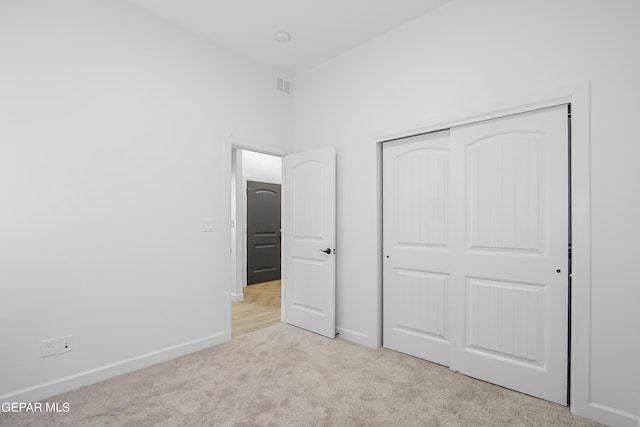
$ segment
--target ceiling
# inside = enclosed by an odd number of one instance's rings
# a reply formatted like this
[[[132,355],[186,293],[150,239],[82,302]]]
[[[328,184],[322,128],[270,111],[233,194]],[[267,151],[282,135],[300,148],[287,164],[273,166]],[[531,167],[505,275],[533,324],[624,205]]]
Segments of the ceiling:
[[[174,23],[205,36],[220,45],[291,75],[304,71],[322,63],[352,48],[435,9],[450,0],[129,0],[134,3]],[[277,43],[273,34],[279,30],[285,30],[293,36],[289,43]]]

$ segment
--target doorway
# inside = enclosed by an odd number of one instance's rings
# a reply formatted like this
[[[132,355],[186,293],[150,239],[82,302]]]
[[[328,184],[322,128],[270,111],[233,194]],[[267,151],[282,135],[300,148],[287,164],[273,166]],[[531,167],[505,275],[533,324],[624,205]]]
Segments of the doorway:
[[[231,191],[231,263],[232,337],[240,333],[262,328],[281,321],[332,338],[336,335],[335,324],[336,268],[336,152],[332,145],[287,155],[283,158],[232,146]],[[282,181],[281,214],[282,234],[281,279],[247,286],[247,234],[246,209],[247,181],[267,182]],[[248,313],[252,319],[246,319],[248,326],[239,331],[240,320],[238,311]],[[264,296],[259,298],[248,297],[259,289]],[[265,163],[276,163],[267,170]],[[257,303],[258,307],[246,307]],[[263,311],[271,312],[271,318]]]
[[[231,261],[232,337],[273,325],[281,321],[281,258],[280,225],[281,221],[280,190],[282,179],[282,161],[281,157],[232,146],[231,189]]]

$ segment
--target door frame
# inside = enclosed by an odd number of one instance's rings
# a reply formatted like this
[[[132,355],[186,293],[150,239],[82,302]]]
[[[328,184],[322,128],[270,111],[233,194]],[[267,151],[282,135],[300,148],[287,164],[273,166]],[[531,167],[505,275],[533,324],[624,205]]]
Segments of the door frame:
[[[382,287],[383,283],[382,262],[382,143],[398,139],[448,129],[453,127],[564,104],[571,104],[570,157],[570,199],[571,205],[570,222],[572,241],[572,267],[570,297],[569,380],[570,412],[593,419],[605,419],[614,424],[629,420],[613,409],[590,403],[590,364],[591,334],[590,323],[591,275],[590,268],[591,254],[590,221],[590,133],[591,81],[576,83],[571,83],[542,92],[527,93],[499,102],[468,108],[462,107],[458,113],[424,119],[421,123],[398,126],[394,129],[381,129],[374,133],[377,155],[377,209],[378,257],[377,261],[378,283],[378,344],[382,344]]]

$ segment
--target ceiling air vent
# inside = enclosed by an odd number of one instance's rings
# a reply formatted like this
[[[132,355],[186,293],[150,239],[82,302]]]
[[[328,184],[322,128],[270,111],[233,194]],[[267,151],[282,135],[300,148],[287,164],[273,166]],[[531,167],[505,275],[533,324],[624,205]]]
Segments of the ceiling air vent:
[[[291,87],[290,82],[280,77],[277,77],[277,90],[286,94],[290,94],[290,91]]]

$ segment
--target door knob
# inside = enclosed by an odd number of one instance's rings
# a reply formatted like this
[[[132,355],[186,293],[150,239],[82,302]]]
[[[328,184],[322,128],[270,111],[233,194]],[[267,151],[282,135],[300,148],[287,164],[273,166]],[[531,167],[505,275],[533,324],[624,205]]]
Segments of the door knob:
[[[331,250],[332,249],[328,248],[324,250],[320,250],[318,251],[323,252],[327,254],[331,254]]]

